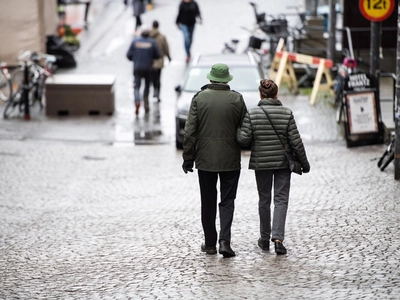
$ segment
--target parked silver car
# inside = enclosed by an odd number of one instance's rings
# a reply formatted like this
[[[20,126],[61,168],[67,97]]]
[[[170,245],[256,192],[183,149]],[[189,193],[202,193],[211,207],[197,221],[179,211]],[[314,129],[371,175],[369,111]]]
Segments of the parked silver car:
[[[233,75],[233,79],[229,84],[230,88],[242,94],[246,103],[247,109],[257,105],[259,101],[259,93],[258,88],[260,80],[264,77],[261,67],[251,52],[244,54],[237,54],[233,53],[227,54],[206,54],[196,56],[185,72],[182,84],[177,86],[175,89],[177,93],[176,110],[175,116],[176,120],[176,145],[177,149],[182,149],[185,123],[188,116],[190,106],[192,98],[200,89],[203,86],[209,82],[206,76],[210,71],[212,66],[217,63],[224,63],[228,65],[230,73]]]

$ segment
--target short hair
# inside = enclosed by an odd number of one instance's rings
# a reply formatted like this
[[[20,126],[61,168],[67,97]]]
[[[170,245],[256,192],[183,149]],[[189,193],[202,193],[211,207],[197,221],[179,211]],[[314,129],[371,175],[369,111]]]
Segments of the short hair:
[[[152,23],[153,28],[158,28],[159,26],[159,22],[155,20],[154,22],[153,20],[153,25]]]
[[[274,81],[267,79],[261,79],[260,82],[259,91],[263,99],[264,98],[275,98],[278,92],[278,88]]]

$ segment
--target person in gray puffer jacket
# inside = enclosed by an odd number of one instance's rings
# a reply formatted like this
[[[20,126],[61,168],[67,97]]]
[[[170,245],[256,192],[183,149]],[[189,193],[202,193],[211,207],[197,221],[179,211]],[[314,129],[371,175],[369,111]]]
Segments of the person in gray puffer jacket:
[[[289,108],[283,106],[277,98],[278,94],[278,87],[272,80],[262,79],[260,83],[259,90],[261,99],[257,106],[249,110],[246,114],[242,124],[237,131],[237,139],[240,145],[247,147],[251,145],[251,154],[249,164],[249,169],[254,169],[259,197],[260,237],[258,241],[259,248],[269,251],[269,241],[274,242],[275,252],[279,255],[288,252],[282,243],[284,239],[286,217],[288,208],[291,174],[285,154],[286,150],[292,150],[296,155],[302,167],[303,173],[308,173],[310,168],[305,149],[292,112]],[[271,204],[272,184],[274,184],[274,215],[271,229]],[[269,119],[264,111],[266,111],[273,125],[271,125]]]

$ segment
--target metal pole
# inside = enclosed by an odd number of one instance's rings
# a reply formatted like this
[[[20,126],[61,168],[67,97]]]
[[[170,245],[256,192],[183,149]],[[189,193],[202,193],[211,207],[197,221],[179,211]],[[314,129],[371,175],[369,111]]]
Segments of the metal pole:
[[[24,111],[24,119],[26,120],[30,120],[30,116],[29,99],[29,67],[27,63],[25,62],[24,68],[24,72],[23,91]]]
[[[311,9],[312,15],[312,16],[316,17],[317,16],[317,12],[318,4],[319,0],[314,0],[312,6],[312,11]]]
[[[335,0],[329,0],[329,21],[328,30],[329,34],[328,43],[328,54],[327,58],[331,60],[335,63],[335,59],[336,41],[336,15]]]
[[[396,89],[396,95],[397,105],[395,108],[395,146],[394,169],[394,178],[399,181],[400,177],[400,120],[399,116],[400,112],[400,1],[398,4],[398,20],[397,53],[396,66],[397,70]]]
[[[380,65],[379,64],[380,54],[379,52],[381,44],[381,22],[371,22],[371,40],[370,47],[371,51],[370,56],[370,73],[373,75],[379,80]]]

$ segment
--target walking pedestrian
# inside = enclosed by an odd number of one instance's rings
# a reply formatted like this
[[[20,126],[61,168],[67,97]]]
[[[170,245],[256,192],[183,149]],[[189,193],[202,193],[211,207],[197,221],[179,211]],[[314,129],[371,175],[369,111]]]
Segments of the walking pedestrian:
[[[292,112],[289,108],[283,106],[278,97],[278,87],[272,80],[262,79],[259,86],[260,100],[258,106],[248,111],[237,134],[238,142],[243,146],[251,146],[251,154],[248,168],[255,170],[255,175],[259,198],[260,237],[257,244],[262,250],[269,251],[270,239],[275,244],[275,252],[279,255],[288,253],[283,244],[285,231],[285,225],[288,206],[291,177],[291,173],[284,151],[293,151],[300,162],[304,173],[311,171],[304,146]],[[273,220],[271,229],[271,195],[272,185],[274,185],[274,205]]]
[[[146,27],[142,25],[141,30],[141,36],[134,39],[131,44],[129,49],[126,55],[129,60],[133,62],[134,88],[135,114],[138,116],[141,101],[143,99],[145,111],[146,115],[149,111],[149,103],[148,98],[153,72],[153,60],[160,58],[160,53],[157,45],[154,39],[150,38],[149,35],[150,30]],[[143,98],[141,99],[140,92],[142,79],[144,79],[144,85]]]
[[[169,50],[169,46],[166,38],[159,30],[159,22],[155,20],[152,25],[152,29],[150,32],[149,36],[155,40],[158,46],[160,53],[160,58],[153,61],[153,80],[154,94],[154,98],[157,98],[157,101],[160,102],[161,72],[161,71],[164,66],[164,57],[166,56],[171,63],[171,59]]]
[[[142,24],[141,15],[145,13],[146,9],[146,5],[145,0],[132,0],[133,12],[133,16],[134,16],[136,21],[135,26],[134,35],[136,35]],[[126,6],[127,6],[130,0],[124,0],[125,7]]]
[[[216,228],[217,200],[217,181],[220,180],[220,194],[221,200],[219,204],[220,229],[219,240],[219,253],[226,257],[236,256],[231,247],[231,227],[233,219],[236,195],[241,167],[241,148],[236,139],[236,133],[246,113],[246,108],[244,100],[241,94],[230,89],[228,83],[233,77],[229,72],[229,68],[226,64],[218,63],[213,66],[207,76],[211,83],[203,86],[199,92],[193,97],[185,127],[183,146],[183,169],[184,173],[193,172],[194,162],[198,172],[201,201],[201,220],[205,239],[200,251],[210,254],[217,254],[216,246],[218,236]]]
[[[201,25],[202,23],[202,19],[199,7],[196,1],[192,0],[182,0],[179,6],[178,15],[176,21],[178,28],[182,31],[184,38],[184,44],[187,57],[186,59],[187,64],[190,60],[191,56],[191,48],[196,21],[197,19]]]

